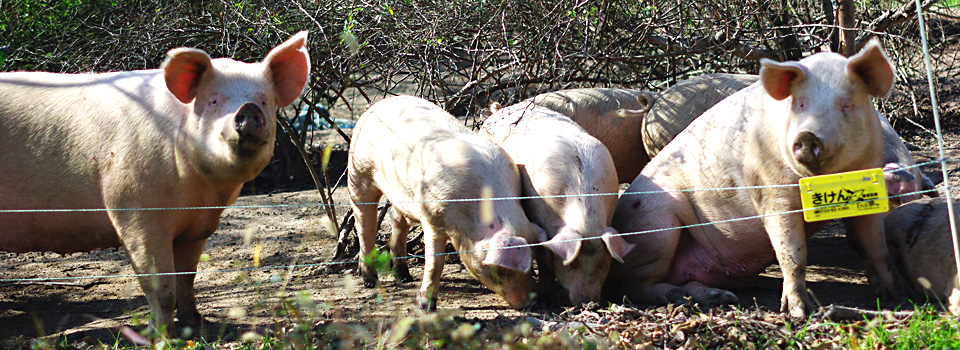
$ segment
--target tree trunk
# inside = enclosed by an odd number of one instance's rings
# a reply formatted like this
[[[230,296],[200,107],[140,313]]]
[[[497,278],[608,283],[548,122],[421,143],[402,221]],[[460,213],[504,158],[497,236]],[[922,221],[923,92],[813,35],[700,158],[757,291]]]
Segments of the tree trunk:
[[[855,39],[856,39],[854,12],[855,12],[854,1],[852,0],[839,0],[838,5],[838,14],[839,26],[842,28],[840,36],[842,41],[841,47],[842,49],[841,53],[845,56],[850,56],[854,54],[856,49]]]

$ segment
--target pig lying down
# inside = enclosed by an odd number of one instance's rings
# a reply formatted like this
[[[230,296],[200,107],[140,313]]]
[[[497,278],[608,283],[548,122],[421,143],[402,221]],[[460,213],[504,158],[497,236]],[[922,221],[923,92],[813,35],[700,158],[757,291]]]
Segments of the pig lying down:
[[[892,258],[899,271],[906,279],[913,295],[922,297],[914,298],[922,302],[928,298],[946,304],[950,296],[960,285],[954,257],[954,251],[946,201],[941,199],[923,199],[906,204],[889,213],[885,220],[885,233]],[[960,213],[960,207],[955,201],[954,206],[955,213]],[[922,277],[927,285],[921,282]]]
[[[528,102],[522,102],[495,112],[484,121],[480,132],[489,136],[505,150],[520,168],[522,194],[526,197],[548,197],[525,199],[521,202],[530,220],[546,230],[544,249],[538,249],[540,291],[547,294],[555,289],[554,274],[558,279],[573,304],[599,300],[602,283],[606,277],[612,259],[620,260],[631,248],[610,226],[617,199],[617,176],[612,159],[606,147],[567,117],[550,109]]]
[[[690,124],[648,164],[626,192],[680,190],[796,184],[801,177],[878,167],[882,166],[882,127],[869,97],[886,97],[895,79],[893,67],[875,40],[850,59],[834,53],[818,53],[802,60],[780,63],[762,59],[759,82],[724,99]],[[621,196],[612,223],[620,233],[664,229],[658,232],[625,237],[636,246],[624,259],[624,264],[613,263],[606,286],[618,289],[633,301],[665,302],[686,294],[702,304],[733,302],[736,296],[725,290],[745,286],[771,263],[778,261],[784,276],[781,310],[795,317],[804,317],[812,307],[805,286],[806,238],[822,227],[823,223],[805,223],[801,212],[782,214],[802,207],[797,186],[715,191],[666,192]],[[883,236],[882,213],[845,219],[849,236],[863,246],[867,260],[867,275],[876,293],[888,296],[899,294]],[[703,223],[711,224],[681,229],[677,227]]]
[[[377,231],[377,203],[383,195],[392,203],[394,212],[391,249],[395,257],[406,256],[405,241],[411,224],[419,222],[423,230],[426,257],[423,280],[418,299],[421,308],[435,310],[444,257],[444,247],[449,240],[459,253],[459,257],[469,272],[483,284],[501,296],[513,307],[519,308],[528,304],[532,288],[532,249],[526,244],[533,243],[544,231],[528,220],[518,199],[492,200],[492,215],[484,221],[481,201],[454,201],[450,200],[482,198],[484,187],[491,190],[492,198],[520,196],[520,179],[516,165],[502,149],[491,141],[473,132],[440,107],[423,99],[410,96],[396,96],[377,102],[360,117],[355,127],[348,158],[348,190],[359,230],[361,257],[374,251]],[[377,284],[377,270],[361,261],[360,266],[367,287]],[[409,278],[405,259],[394,260],[399,272]]]
[[[61,74],[30,72],[0,73],[0,209],[53,209],[92,208],[119,209],[224,206],[234,203],[244,182],[252,180],[265,166],[273,154],[276,109],[292,103],[304,89],[310,68],[306,46],[307,32],[301,32],[271,50],[261,63],[247,64],[224,58],[212,59],[202,50],[183,48],[170,50],[160,69],[94,74]],[[137,274],[195,272],[204,244],[217,227],[222,209],[198,210],[109,210],[104,212],[30,213],[0,213],[0,249],[12,252],[51,251],[63,254],[123,246]],[[202,321],[195,302],[193,274],[140,276],[139,281],[150,305],[152,326],[174,335],[174,308],[182,326],[196,326]]]
[[[759,77],[754,75],[722,74],[703,75],[684,80],[657,94],[657,98],[644,119],[642,139],[644,146],[649,156],[653,157],[685,128],[705,111],[725,98],[757,81]],[[933,182],[921,172],[902,140],[885,118],[878,113],[882,129],[884,176],[892,208],[920,197],[919,190],[932,197],[938,196]]]
[[[654,93],[638,90],[603,88],[586,88],[557,91],[541,94],[525,100],[561,113],[580,125],[588,133],[600,141],[608,149],[616,168],[619,183],[630,183],[650,159],[644,151],[640,135],[644,117],[654,100]]]

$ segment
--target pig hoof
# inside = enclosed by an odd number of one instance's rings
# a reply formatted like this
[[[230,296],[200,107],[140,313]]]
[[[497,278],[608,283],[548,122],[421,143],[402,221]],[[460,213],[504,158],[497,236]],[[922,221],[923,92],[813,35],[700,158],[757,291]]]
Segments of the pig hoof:
[[[418,294],[417,300],[418,300],[419,307],[423,310],[428,312],[432,312],[436,311],[437,299],[435,298],[427,298],[422,296]]]
[[[198,329],[201,325],[203,321],[202,315],[198,312],[194,312],[187,315],[182,315],[178,314],[178,320],[177,324],[178,328],[183,329],[189,328]]]
[[[399,282],[404,283],[414,282],[415,280],[411,275],[407,266],[403,265],[404,266],[398,266],[396,270],[396,275]]]
[[[708,293],[707,298],[703,304],[710,306],[716,306],[730,304],[734,304],[738,302],[738,297],[733,293],[728,291],[722,290],[713,290]]]
[[[378,283],[378,280],[377,276],[363,276],[363,283],[364,287],[368,288],[372,288],[376,287]]]

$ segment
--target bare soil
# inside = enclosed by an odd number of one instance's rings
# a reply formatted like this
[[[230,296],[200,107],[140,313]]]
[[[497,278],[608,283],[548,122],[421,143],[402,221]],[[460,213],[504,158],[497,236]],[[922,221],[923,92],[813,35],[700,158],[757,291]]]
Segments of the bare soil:
[[[210,239],[205,251],[210,259],[200,264],[196,285],[199,307],[206,320],[203,333],[207,339],[231,340],[250,330],[266,332],[291,323],[291,316],[279,316],[278,298],[305,292],[317,303],[328,305],[321,318],[334,322],[374,322],[422,312],[413,303],[419,283],[398,283],[390,276],[381,276],[381,286],[373,289],[363,287],[353,262],[340,270],[327,264],[336,244],[336,235],[327,231],[321,221],[320,195],[316,190],[299,191],[243,196],[235,204],[242,207],[226,210],[218,232]],[[135,278],[107,276],[133,273],[124,253],[118,249],[109,250],[63,256],[54,253],[0,254],[0,277],[6,279],[48,277],[76,277],[105,276],[48,283],[0,283],[0,346],[22,346],[30,339],[40,337],[65,337],[72,342],[115,342],[120,327],[143,320],[149,309]],[[872,295],[863,272],[863,261],[847,242],[841,225],[833,223],[811,238],[807,282],[817,301],[823,305],[837,304],[876,310],[878,302]],[[526,310],[514,310],[470,276],[459,263],[445,265],[438,308],[451,309],[466,319],[522,319],[528,316],[546,320],[554,319],[563,309],[535,306]],[[735,291],[740,298],[740,309],[748,313],[777,315],[782,281],[778,267],[773,265],[746,289]],[[913,153],[919,163],[939,158],[934,137],[914,139]],[[955,129],[945,135],[947,158],[960,158],[960,136]],[[338,214],[343,216],[348,204],[345,188],[339,187],[334,193]],[[938,165],[923,167],[924,173],[939,184],[943,181]],[[253,255],[260,246],[260,270],[240,271],[236,269],[253,267]],[[421,276],[422,259],[411,263],[411,274]],[[246,316],[231,318],[228,311],[238,307],[246,311]],[[956,184],[958,164],[948,164],[951,180]],[[912,307],[881,302],[882,309],[902,309]],[[249,234],[250,242],[244,243],[244,234]]]

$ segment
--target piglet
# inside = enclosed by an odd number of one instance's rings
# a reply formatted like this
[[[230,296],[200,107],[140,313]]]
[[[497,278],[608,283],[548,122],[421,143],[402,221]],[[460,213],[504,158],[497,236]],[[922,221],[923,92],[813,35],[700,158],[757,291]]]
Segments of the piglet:
[[[636,246],[624,259],[624,264],[613,263],[606,286],[617,289],[635,301],[665,302],[687,294],[702,304],[728,303],[737,300],[727,289],[743,287],[773,262],[778,262],[784,275],[780,311],[802,318],[812,308],[804,280],[807,254],[806,238],[823,226],[823,222],[806,223],[802,217],[799,190],[795,185],[802,177],[881,167],[883,142],[881,124],[869,97],[886,97],[895,81],[894,69],[877,41],[871,42],[859,53],[849,58],[833,53],[819,53],[798,61],[782,62],[761,59],[760,81],[722,100],[690,124],[649,163],[618,202],[612,225],[620,232],[656,231],[627,237]],[[867,275],[876,293],[891,297],[900,293],[883,236],[882,214],[846,218],[848,234],[863,247],[867,261]],[[747,189],[707,190],[707,188],[751,187]]]
[[[0,249],[12,252],[49,251],[67,253],[123,246],[137,274],[151,274],[138,278],[153,315],[150,326],[174,334],[174,308],[182,326],[196,326],[201,322],[194,296],[194,274],[157,275],[153,273],[194,272],[207,239],[217,229],[222,209],[160,210],[136,210],[142,208],[226,206],[234,203],[244,182],[252,180],[266,165],[273,154],[276,110],[297,100],[307,81],[310,67],[306,46],[307,32],[301,32],[271,50],[261,63],[242,63],[226,58],[212,59],[203,51],[186,47],[171,50],[159,69],[93,74],[61,74],[34,72],[0,73],[0,209],[40,209],[107,208],[99,212],[56,212],[0,213]]]
[[[533,281],[531,272],[532,250],[527,243],[535,243],[543,231],[527,219],[520,204],[520,179],[517,167],[508,155],[495,143],[471,131],[451,115],[431,102],[413,96],[397,96],[385,99],[371,106],[357,121],[348,157],[348,191],[355,215],[361,241],[360,254],[367,257],[374,250],[377,231],[377,203],[383,195],[392,203],[395,212],[390,251],[398,258],[406,255],[405,241],[411,224],[419,222],[422,226],[426,258],[423,280],[418,299],[420,306],[428,310],[436,310],[439,283],[444,261],[444,248],[448,240],[452,243],[468,271],[483,284],[504,298],[512,307],[519,308],[529,303]],[[360,267],[366,286],[371,287],[377,283],[377,270],[361,260]],[[493,200],[485,210],[482,200],[485,187]],[[403,275],[407,269],[405,260],[396,260],[397,270]]]
[[[523,197],[522,204],[530,220],[546,230],[546,236],[540,239],[549,252],[541,252],[539,278],[542,293],[553,290],[555,274],[573,304],[599,300],[602,284],[608,272],[611,259],[620,260],[632,247],[611,228],[610,224],[617,199],[617,175],[612,158],[604,145],[571,120],[558,112],[529,102],[523,102],[495,111],[482,125],[480,132],[489,136],[507,152],[520,168]]]

